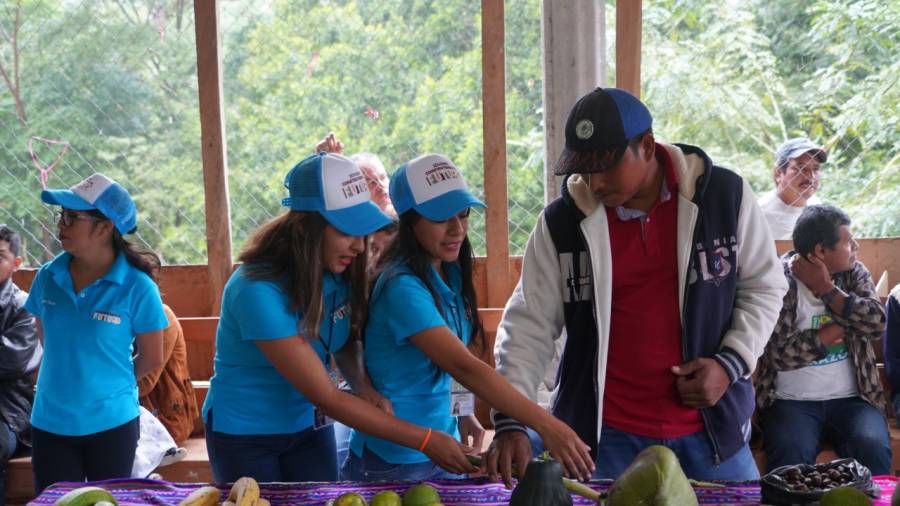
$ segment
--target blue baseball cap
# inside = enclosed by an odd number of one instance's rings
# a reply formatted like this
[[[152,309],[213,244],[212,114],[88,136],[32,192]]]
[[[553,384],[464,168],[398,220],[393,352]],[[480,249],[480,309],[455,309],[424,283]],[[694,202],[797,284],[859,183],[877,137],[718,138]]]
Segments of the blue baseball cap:
[[[315,211],[322,215],[330,224],[343,233],[352,236],[366,236],[392,223],[391,219],[386,215],[372,202],[366,181],[359,167],[348,158],[334,153],[322,152],[300,161],[285,177],[284,184],[289,191],[289,197],[282,200],[282,204],[296,211]]]
[[[565,128],[565,147],[555,167],[554,174],[559,175],[599,172],[614,167],[629,142],[652,127],[652,117],[646,106],[637,98],[627,91],[616,88],[597,88],[579,99],[570,111]]]
[[[441,155],[430,154],[421,156],[401,166],[391,178],[389,189],[391,200],[398,215],[412,209],[431,221],[445,221],[467,208],[474,206],[485,208],[485,204],[469,192],[461,172],[450,160]]]
[[[42,190],[41,199],[44,203],[78,211],[98,210],[113,223],[122,235],[133,233],[136,229],[137,209],[127,190],[115,181],[100,173],[94,173],[86,179],[67,190]]]

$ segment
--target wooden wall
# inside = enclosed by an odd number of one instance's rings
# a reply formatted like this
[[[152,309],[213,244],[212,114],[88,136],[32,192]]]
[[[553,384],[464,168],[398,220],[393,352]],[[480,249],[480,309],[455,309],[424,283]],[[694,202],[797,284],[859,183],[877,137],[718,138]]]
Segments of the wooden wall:
[[[181,317],[201,317],[213,315],[209,294],[210,287],[208,270],[205,265],[164,266],[161,275],[160,286],[164,301]],[[859,239],[860,249],[859,256],[872,273],[876,281],[884,270],[888,272],[890,286],[900,283],[900,238],[878,238],[876,239]],[[509,257],[509,282],[500,304],[487,305],[487,281],[485,257],[476,258],[474,277],[480,307],[487,307],[501,308],[517,283],[521,272],[522,257],[517,256]],[[27,290],[34,275],[34,269],[22,269],[14,274],[14,281],[21,287]],[[776,246],[780,254],[792,247],[790,241],[776,241]]]

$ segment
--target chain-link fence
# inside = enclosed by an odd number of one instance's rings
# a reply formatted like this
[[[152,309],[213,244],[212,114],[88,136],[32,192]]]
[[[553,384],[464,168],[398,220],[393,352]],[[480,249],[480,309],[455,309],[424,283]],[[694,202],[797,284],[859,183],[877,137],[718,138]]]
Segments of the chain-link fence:
[[[480,3],[460,0],[437,2],[421,0],[219,0],[234,255],[255,228],[281,211],[282,176],[331,130],[344,142],[347,155],[367,150],[380,156],[389,171],[421,153],[436,152],[449,156],[463,171],[474,192],[483,195]],[[900,9],[896,2],[833,0],[735,3],[729,0],[665,0],[644,5],[643,94],[653,114],[659,139],[700,145],[719,163],[739,171],[761,195],[775,187],[775,149],[788,137],[807,136],[828,151],[828,161],[821,164],[818,197],[850,212],[858,236],[900,235],[900,175],[898,169],[900,126],[900,42],[895,27],[900,25]],[[42,168],[50,187],[68,187],[96,170],[115,178],[132,191],[140,211],[139,239],[162,254],[166,263],[206,263],[193,10],[188,0],[9,1],[0,8],[2,82],[0,86],[0,221],[14,226],[25,237],[27,265],[37,265],[59,250],[50,210],[39,202]],[[540,0],[509,0],[505,6],[510,253],[520,255],[543,203]],[[476,212],[470,226],[477,254],[484,254],[484,214]],[[607,1],[607,38],[611,56],[615,49],[615,5]]]
[[[160,252],[169,263],[205,263],[203,197],[196,81],[196,58],[192,5],[186,0],[170,2],[83,1],[61,2],[9,0],[0,7],[0,68],[4,77],[0,89],[0,219],[23,235],[25,265],[36,266],[60,251],[52,209],[40,203],[39,194],[44,183],[51,188],[68,188],[94,172],[103,172],[130,190],[139,208],[138,241]]]

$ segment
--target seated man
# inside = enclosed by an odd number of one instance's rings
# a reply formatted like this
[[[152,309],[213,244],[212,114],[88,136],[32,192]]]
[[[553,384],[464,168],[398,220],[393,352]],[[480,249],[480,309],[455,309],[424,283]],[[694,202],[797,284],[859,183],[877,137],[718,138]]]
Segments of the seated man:
[[[886,328],[883,340],[885,368],[892,391],[891,407],[896,422],[900,424],[900,283],[892,289],[886,303]]]
[[[23,308],[28,294],[20,289],[12,282],[12,275],[23,262],[20,255],[21,240],[18,234],[5,225],[0,225],[0,506],[4,506],[6,469],[8,461],[17,451],[30,446],[30,418],[34,397],[34,373],[37,369],[42,356],[42,347],[37,336],[34,317]]]
[[[885,325],[885,311],[875,294],[875,287],[868,269],[855,258],[858,244],[851,236],[849,217],[838,208],[828,205],[806,206],[798,219],[793,232],[794,251],[787,252],[782,259],[789,286],[777,324],[758,366],[757,403],[761,415],[768,471],[783,465],[814,463],[822,441],[830,442],[839,456],[855,458],[877,475],[891,474],[892,455],[887,424],[883,412],[885,405],[884,394],[876,364],[872,340],[880,337]]]
[[[816,195],[820,182],[820,165],[826,162],[827,154],[824,148],[815,144],[807,138],[794,138],[786,141],[776,150],[774,172],[775,188],[760,197],[759,204],[775,239],[790,239],[796,221],[805,206],[809,204],[818,204]]]

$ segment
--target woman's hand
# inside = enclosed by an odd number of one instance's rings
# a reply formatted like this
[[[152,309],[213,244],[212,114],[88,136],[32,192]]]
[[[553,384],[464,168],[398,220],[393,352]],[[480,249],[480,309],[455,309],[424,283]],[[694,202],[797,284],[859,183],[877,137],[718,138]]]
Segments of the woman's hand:
[[[371,387],[367,387],[360,390],[357,395],[363,400],[387,413],[392,415],[394,414],[391,401],[387,398],[379,393],[378,391]]]
[[[590,449],[569,426],[560,420],[548,414],[552,420],[538,431],[543,441],[544,448],[548,450],[553,458],[562,465],[568,477],[584,480],[589,480],[594,470],[594,462],[590,454]]]
[[[437,465],[449,472],[457,474],[465,474],[477,472],[478,468],[468,461],[466,455],[473,452],[472,448],[462,444],[451,436],[443,432],[437,431],[432,431],[431,435],[422,451]]]
[[[461,442],[465,445],[469,445],[471,436],[471,447],[475,454],[479,454],[482,448],[485,431],[475,415],[471,414],[457,417]]]

